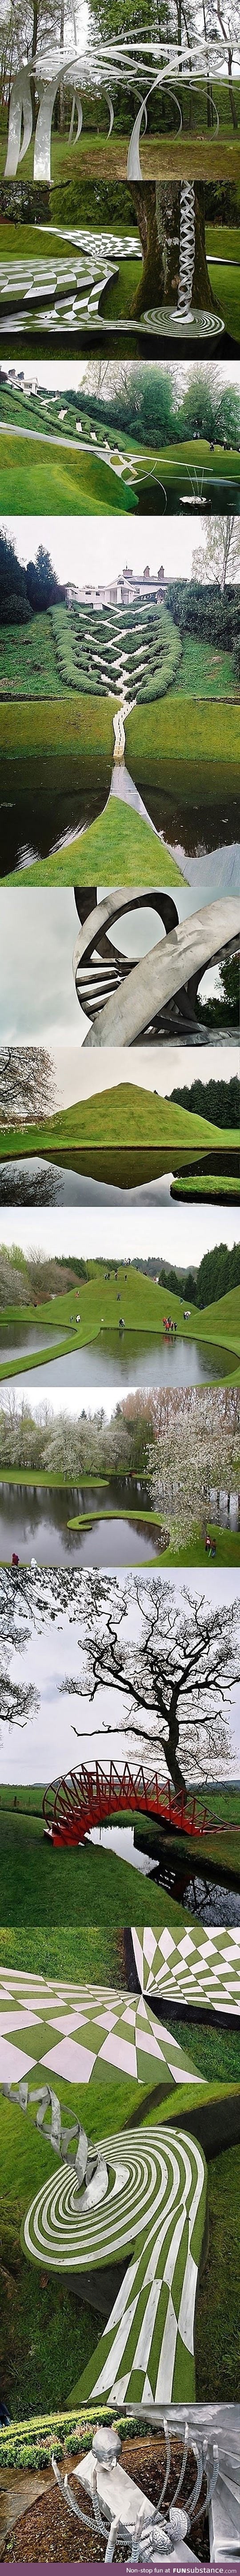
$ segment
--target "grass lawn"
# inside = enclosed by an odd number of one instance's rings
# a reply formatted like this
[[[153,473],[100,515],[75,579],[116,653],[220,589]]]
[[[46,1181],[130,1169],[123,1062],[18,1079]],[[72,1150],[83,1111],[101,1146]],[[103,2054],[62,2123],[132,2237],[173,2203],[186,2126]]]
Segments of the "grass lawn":
[[[240,1193],[240,1179],[238,1175],[232,1177],[217,1175],[207,1173],[200,1178],[198,1176],[193,1179],[174,1180],[171,1185],[171,1198],[182,1201],[188,1199],[193,1201],[198,1200],[214,1199],[218,1203],[225,1203],[230,1200],[237,1203]]]
[[[207,2258],[199,2277],[196,2313],[195,2340],[196,2396],[202,2403],[207,2403],[211,2391],[211,2402],[234,2402],[239,2381],[239,2299],[238,2295],[240,2248],[239,2148],[233,2145],[210,2163],[208,2178],[208,2205],[209,2241]]]
[[[224,759],[237,766],[240,755],[240,705],[225,704],[224,709],[212,699],[196,705],[195,699],[176,698],[176,686],[165,699],[134,707],[126,719],[126,754],[127,764],[133,776],[144,777],[146,786],[147,777],[159,784],[159,762],[163,758],[166,764],[173,755],[185,763],[210,760],[215,763]]]
[[[95,759],[108,757],[111,771],[113,742],[112,719],[116,704],[114,697],[111,702],[106,698],[82,696],[74,690],[65,694],[61,692],[58,702],[48,696],[19,698],[17,712],[13,703],[0,703],[0,754],[4,752],[5,759],[13,755],[26,757],[36,754],[62,752],[66,749],[89,754]],[[33,627],[39,627],[41,621],[38,617],[25,632],[33,638]]]
[[[232,269],[228,266],[220,266],[211,262],[209,271],[212,290],[217,308],[224,322],[225,329],[239,345],[240,337],[239,277],[239,270],[233,265]]]
[[[170,852],[148,824],[119,798],[113,794],[98,818],[71,841],[28,869],[28,884],[75,884],[77,875],[78,883],[91,884],[96,882],[96,866],[99,881],[110,885],[118,883],[140,884],[159,882],[159,867],[162,871],[161,882],[165,884],[181,884],[185,882]],[[3,882],[16,882],[17,870]],[[18,882],[24,882],[23,873]]]
[[[102,460],[81,452],[80,441],[78,454],[72,443],[72,450],[59,440],[59,446],[54,446],[50,434],[44,439],[39,435],[27,438],[23,428],[22,435],[11,436],[11,430],[2,429],[0,424],[1,511],[40,512],[53,515],[66,514],[104,515],[136,511],[137,505],[133,490]]]
[[[0,1901],[1,1937],[2,1963],[6,1965],[11,1954],[12,1927],[24,1927],[12,1963],[51,1974],[63,1974],[63,1954],[60,1927],[64,1925],[64,1973],[66,1977],[83,1974],[82,1960],[85,1956],[83,1927],[94,1925],[93,1941],[100,1944],[107,1938],[109,1922],[117,1930],[142,1918],[143,1898],[143,1876],[141,1870],[116,1856],[114,1851],[89,1843],[78,1849],[54,1848],[44,1836],[42,1813],[43,1785],[32,1793],[9,1790],[0,1792]],[[147,1849],[166,1866],[183,1872],[183,1895],[182,1902],[149,1877],[144,1877],[144,1921],[161,1925],[181,1923],[187,1928],[195,1918],[191,1911],[184,1913],[184,1871],[191,1877],[191,1867],[208,1870],[208,1864],[219,1882],[240,1883],[240,1795],[232,1788],[215,1798],[207,1794],[207,1807],[220,1819],[224,1813],[224,1830],[217,1838],[209,1829],[203,1841],[201,1835],[192,1842],[186,1834],[179,1836],[155,1825],[150,1819],[135,1819],[139,1851]],[[107,1983],[108,1971],[106,1966],[101,1972]],[[112,1977],[116,1979],[113,1953]]]

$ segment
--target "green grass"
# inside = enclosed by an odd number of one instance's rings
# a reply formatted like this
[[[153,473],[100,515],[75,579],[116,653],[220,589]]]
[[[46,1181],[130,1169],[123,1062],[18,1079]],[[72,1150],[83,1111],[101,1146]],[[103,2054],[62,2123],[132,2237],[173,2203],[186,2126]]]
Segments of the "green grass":
[[[73,448],[55,447],[49,434],[45,440],[38,435],[33,443],[23,434],[11,440],[11,433],[0,428],[1,512],[40,512],[48,514],[96,515],[120,514],[136,510],[137,504],[132,489],[101,459],[82,453],[79,440],[79,454]]]
[[[4,759],[14,756],[27,758],[33,754],[62,752],[69,749],[92,755],[93,759],[108,757],[111,771],[113,741],[112,718],[116,703],[114,697],[111,703],[104,698],[83,697],[74,691],[62,695],[57,703],[50,699],[38,698],[19,700],[17,718],[14,704],[0,704],[0,755],[4,752]],[[33,629],[32,625],[25,632],[32,637]],[[6,629],[4,633],[9,633],[15,630]],[[38,619],[32,623],[40,625]]]
[[[142,1919],[143,1881],[141,1870],[102,1847],[88,1843],[80,1849],[54,1848],[44,1837],[42,1813],[43,1786],[31,1791],[0,1791],[0,1898],[1,1934],[2,1963],[7,1965],[14,1941],[14,1925],[17,1929],[12,1964],[51,1975],[63,1973],[62,1933],[60,1927],[64,1926],[64,1976],[77,1976],[86,1971],[86,1927],[94,1925],[93,1941],[96,1945],[96,1980],[102,1973],[107,1983],[106,1946],[109,1924],[113,1925],[115,1942],[123,1924],[131,1925],[134,1911],[135,1920]],[[209,1862],[218,1881],[240,1882],[240,1795],[234,1787],[224,1793],[224,1830],[218,1838],[209,1828],[203,1842],[197,1835],[193,1845],[187,1834],[179,1836],[141,1817],[135,1820],[140,1852],[145,1847],[178,1870],[193,1867],[207,1869]],[[182,1903],[146,1876],[144,1883],[144,1918],[147,1923],[191,1925],[195,1915],[185,1911]],[[206,1794],[207,1807],[221,1820],[223,1801],[220,1792]],[[112,1982],[117,1979],[112,1945]],[[97,1964],[105,1957],[105,1967]]]
[[[142,884],[159,880],[159,867],[162,872],[161,881],[165,884],[181,884],[185,882],[170,852],[140,816],[113,794],[99,817],[72,841],[59,847],[56,853],[50,853],[48,858],[28,869],[28,884],[76,884],[76,870],[79,884],[84,879],[84,885],[95,883],[97,866],[98,881],[106,883],[106,872],[109,885],[116,884],[116,869],[118,883]],[[4,881],[9,884],[17,880],[17,870]]]
[[[44,1146],[45,1151],[68,1151],[73,1146],[79,1151],[93,1147],[104,1157],[104,1148],[110,1146],[118,1154],[118,1150],[130,1144],[131,1151],[154,1147],[161,1155],[170,1154],[174,1146],[181,1153],[221,1148],[223,1152],[238,1149],[238,1130],[220,1129],[207,1119],[183,1108],[173,1099],[158,1096],[151,1090],[142,1089],[140,1084],[122,1082],[75,1103],[37,1124],[23,1127],[0,1128],[0,1154],[5,1160],[9,1155],[34,1153]]]
[[[217,1175],[207,1173],[201,1177],[196,1176],[192,1179],[174,1180],[171,1185],[171,1198],[183,1201],[187,1199],[194,1201],[198,1199],[203,1200],[209,1199],[224,1203],[229,1199],[236,1203],[240,1195],[240,1180],[238,1176],[233,1177]]]
[[[234,2402],[239,2381],[239,2299],[238,2295],[240,2248],[239,2148],[233,2146],[211,2162],[209,2169],[208,2190],[209,2246],[206,2263],[199,2276],[195,2334],[196,2396],[203,2403],[208,2402],[211,2391],[211,2402]]]
[[[202,701],[197,706],[194,699],[176,699],[175,689],[163,702],[159,701],[133,708],[126,720],[126,754],[127,764],[133,776],[137,773],[138,781],[144,776],[146,788],[147,776],[151,773],[151,782],[159,784],[159,762],[163,759],[166,765],[172,755],[185,764],[211,760],[216,763],[224,759],[237,764],[240,754],[240,707],[228,704],[223,707],[211,700]]]
[[[195,703],[207,699],[239,700],[239,683],[234,666],[234,660],[232,651],[216,648],[200,637],[193,637],[189,634],[184,639],[180,666],[174,680],[174,694],[182,694],[186,699],[193,698]]]
[[[228,266],[224,267],[211,264],[210,275],[212,290],[217,308],[223,320],[226,331],[235,339],[238,347],[240,339],[239,284],[239,272],[236,267],[231,270]]]
[[[137,1920],[142,1917],[143,1885],[142,1872],[107,1850],[90,1844],[80,1850],[56,1849],[44,1838],[42,1816],[25,1810],[3,1809],[1,1798],[0,1817],[0,1912],[2,1925],[14,1925],[23,1927],[23,1965],[32,1964],[36,1971],[42,1967],[41,1934],[45,1945],[44,1957],[48,1959],[48,1973],[63,1972],[62,1938],[58,1942],[58,1927],[64,1926],[64,1974],[79,1974],[67,1962],[65,1943],[65,1926],[72,1926],[75,1962],[82,1936],[82,1927],[100,1923],[102,1935],[110,1925],[121,1929],[123,1922],[131,1926],[133,1909]],[[146,1876],[144,1880],[144,1918],[147,1923],[183,1922],[183,1906]],[[33,1957],[31,1963],[26,1951],[25,1926],[28,1936],[33,1925],[32,1947]],[[184,1837],[184,1849],[189,1859],[189,1841]],[[171,1836],[171,1841],[176,1860],[176,1840]],[[188,1914],[185,1922],[192,1921]]]

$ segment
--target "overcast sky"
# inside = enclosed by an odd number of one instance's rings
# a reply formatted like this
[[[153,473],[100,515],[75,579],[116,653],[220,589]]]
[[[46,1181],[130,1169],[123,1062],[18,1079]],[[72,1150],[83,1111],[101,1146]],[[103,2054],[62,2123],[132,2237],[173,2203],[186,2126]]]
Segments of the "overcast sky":
[[[85,392],[96,388],[95,364],[84,360],[75,363],[70,359],[64,362],[57,360],[45,360],[41,362],[37,359],[26,361],[21,357],[4,362],[4,370],[7,374],[15,362],[16,372],[23,374],[26,386],[37,378],[37,384],[53,393],[58,390],[71,389],[77,390],[84,381]],[[221,362],[221,384],[223,392],[226,385],[233,383],[239,393],[239,364]],[[174,374],[184,391],[190,380],[191,369],[189,362],[174,361]],[[118,378],[121,383],[121,361],[115,363],[116,393],[118,389]],[[214,386],[215,370],[209,361],[208,372],[210,386]],[[194,373],[201,379],[201,361],[194,361]],[[143,376],[146,372],[146,363],[139,357],[138,366]],[[131,361],[124,361],[124,376],[128,365],[130,371]],[[147,363],[148,377],[153,363],[150,359]],[[104,395],[106,396],[107,376],[105,370],[104,387]],[[109,371],[112,381],[112,362],[109,360]],[[170,361],[168,372],[172,375],[172,367]],[[164,362],[164,374],[166,371],[166,362]]]
[[[133,1752],[134,1738],[125,1738],[122,1726],[119,1733],[119,1700],[115,1692],[100,1692],[93,1708],[87,1699],[62,1697],[59,1692],[59,1683],[63,1674],[79,1675],[78,1623],[65,1617],[60,1629],[49,1622],[37,1640],[37,1680],[41,1701],[39,1716],[21,1732],[15,1726],[10,1730],[4,1726],[0,1748],[0,1775],[3,1783],[43,1783],[80,1761],[82,1748],[84,1761],[93,1760],[95,1754],[108,1764],[111,1755],[116,1759],[130,1747]],[[187,1569],[187,1586],[194,1599],[203,1592],[214,1608],[224,1597],[229,1604],[238,1596],[239,1584],[237,1573],[230,1569],[211,1571],[204,1567],[204,1577]],[[13,1654],[11,1666],[12,1679],[28,1682],[36,1680],[36,1639],[33,1634],[24,1654]],[[230,1770],[239,1776],[240,1734],[240,1693],[237,1685],[231,1696],[231,1715],[232,1753]],[[184,1580],[169,1568],[168,1578],[179,1604]],[[138,1613],[131,1602],[131,1633],[137,1635],[139,1627]],[[111,1728],[111,1734],[103,1732],[104,1719]],[[79,1744],[73,1730],[74,1726],[80,1730]]]
[[[161,518],[142,518],[139,526],[126,518],[121,525],[116,524],[116,517],[57,518],[47,517],[4,517],[4,525],[15,544],[18,556],[23,563],[35,558],[40,543],[50,551],[52,563],[59,579],[63,584],[70,580],[81,587],[92,580],[96,585],[115,580],[122,573],[127,560],[133,571],[140,575],[148,562],[153,576],[163,561],[165,574],[173,578],[190,576],[194,549],[204,539],[205,521],[198,517],[197,532],[186,512],[183,525],[176,517],[163,522]],[[239,530],[239,572],[240,568],[240,534]]]
[[[1,1041],[30,1043],[37,1041],[60,1047],[75,1044],[81,1047],[90,1025],[78,1004],[72,970],[72,956],[78,929],[78,923],[73,888],[22,888],[16,891],[14,905],[11,890],[1,889],[0,1014]],[[146,894],[146,907],[113,925],[113,938],[118,940],[123,952],[133,960],[166,935],[163,924],[154,909],[154,902],[148,907]],[[181,922],[209,900],[209,888],[188,888],[173,890],[178,916]],[[208,970],[202,981],[201,992],[217,990],[219,982],[219,968]],[[218,887],[211,889],[211,901],[218,900]],[[38,962],[38,971],[36,976],[36,953]]]
[[[222,1242],[231,1247],[240,1241],[240,1213],[237,1207],[233,1209],[196,1205],[191,1208],[172,1203],[171,1208],[163,1207],[162,1211],[118,1208],[91,1210],[66,1209],[18,1211],[12,1209],[0,1212],[0,1244],[10,1245],[17,1242],[27,1256],[32,1247],[49,1257],[67,1254],[84,1260],[101,1258],[105,1261],[153,1257],[186,1266],[199,1263],[207,1250]]]
[[[197,1058],[193,1048],[184,1048],[184,1062],[179,1047],[150,1047],[130,1049],[111,1048],[82,1053],[72,1044],[70,1048],[52,1048],[56,1088],[56,1105],[66,1108],[77,1101],[81,1101],[122,1083],[132,1083],[148,1090],[157,1089],[159,1096],[170,1095],[172,1088],[180,1084],[190,1085],[198,1077],[204,1084],[211,1079],[228,1079],[239,1074],[239,1051],[237,1046],[228,1048],[223,1063],[222,1050],[217,1046],[204,1048],[198,1047]]]

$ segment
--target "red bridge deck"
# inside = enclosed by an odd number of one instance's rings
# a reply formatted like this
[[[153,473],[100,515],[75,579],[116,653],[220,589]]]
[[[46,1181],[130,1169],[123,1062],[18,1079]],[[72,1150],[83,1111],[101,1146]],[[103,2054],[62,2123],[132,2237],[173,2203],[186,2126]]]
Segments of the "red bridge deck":
[[[142,1767],[133,1775],[126,1761],[122,1774],[111,1761],[108,1774],[98,1764],[90,1771],[83,1764],[78,1771],[72,1771],[49,1786],[44,1795],[43,1813],[47,1830],[55,1844],[80,1845],[95,1826],[107,1825],[114,1816],[131,1812],[161,1821],[171,1829],[198,1838],[208,1832],[220,1834],[225,1826],[212,1821],[205,1805],[203,1814],[199,1816],[195,1797],[185,1799],[183,1793],[175,1794],[169,1781],[160,1784],[156,1771],[146,1778]]]

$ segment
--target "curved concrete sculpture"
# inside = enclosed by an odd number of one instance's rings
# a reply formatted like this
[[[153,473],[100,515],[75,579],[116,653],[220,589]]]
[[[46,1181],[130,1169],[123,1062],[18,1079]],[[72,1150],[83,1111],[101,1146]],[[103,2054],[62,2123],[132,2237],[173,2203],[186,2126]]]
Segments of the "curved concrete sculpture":
[[[75,2174],[62,2165],[44,2183],[31,2204],[21,2230],[22,2250],[34,2261],[56,2272],[75,2274],[127,2260],[127,2268],[106,2328],[79,2385],[79,2398],[108,2397],[113,2402],[171,2402],[175,2395],[188,2400],[195,2396],[194,2325],[197,2283],[205,2223],[207,2180],[204,2153],[192,2136],[167,2124],[120,2133],[98,2142],[97,2149],[110,2169],[109,2187],[102,2207],[85,2211]]]
[[[121,707],[113,718],[114,745],[113,760],[116,761],[124,760],[125,750],[125,731],[123,719],[123,712]]]
[[[161,940],[132,969],[124,959],[121,964],[119,949],[115,958],[114,947],[105,949],[103,967],[82,982],[83,962],[90,961],[97,942],[121,913],[138,908],[138,898],[135,892],[126,899],[117,888],[84,918],[73,956],[73,972],[79,999],[84,1010],[96,1009],[96,1017],[83,1044],[89,1047],[111,1045],[130,1046],[151,1027],[156,1034],[156,1023],[164,1012],[174,1016],[174,1004],[189,1027],[193,1027],[198,985],[209,963],[217,962],[234,947],[240,936],[240,898],[221,898],[202,907],[180,923],[175,912],[174,926],[168,927],[166,941]],[[105,967],[107,988],[109,980],[111,988],[102,1006],[102,990]],[[140,906],[147,902],[147,892],[139,898]],[[163,897],[159,906],[164,921]]]

